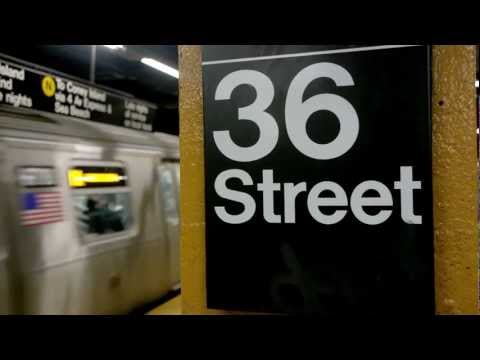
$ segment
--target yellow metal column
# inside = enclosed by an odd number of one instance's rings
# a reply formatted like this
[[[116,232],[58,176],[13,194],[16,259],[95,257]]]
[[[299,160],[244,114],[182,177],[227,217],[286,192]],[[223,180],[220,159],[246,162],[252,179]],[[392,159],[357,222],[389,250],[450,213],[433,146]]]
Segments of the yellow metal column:
[[[181,46],[179,50],[180,76],[179,84],[180,120],[181,181],[181,276],[182,298],[182,314],[190,314],[221,313],[207,310],[206,303],[205,254],[204,176],[203,117],[201,50],[199,46]]]
[[[475,77],[475,46],[434,46],[433,53],[433,148],[434,204],[437,311],[442,314],[478,314],[478,260],[477,215],[476,116],[474,81]],[[181,46],[179,50],[180,74],[180,135],[181,161],[181,245],[182,311],[186,314],[221,314],[225,312],[206,310],[205,261],[205,243],[203,141],[203,115],[201,50],[199,46]]]
[[[433,46],[433,160],[435,249],[436,265],[436,295],[437,313],[442,314],[478,314],[479,309],[478,300],[479,296],[477,214],[477,185],[476,102],[475,89],[476,67],[475,46]]]

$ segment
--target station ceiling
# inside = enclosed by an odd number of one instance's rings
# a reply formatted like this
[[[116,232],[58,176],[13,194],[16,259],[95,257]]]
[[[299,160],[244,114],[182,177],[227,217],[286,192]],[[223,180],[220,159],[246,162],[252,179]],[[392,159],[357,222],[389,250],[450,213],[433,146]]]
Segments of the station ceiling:
[[[118,91],[129,94],[137,98],[157,104],[159,113],[156,130],[178,135],[178,79],[141,63],[141,59],[145,57],[154,59],[173,68],[178,69],[177,45],[124,45],[124,49],[113,50],[101,45],[96,45],[94,81],[97,85],[105,86]],[[69,76],[90,82],[91,73],[92,45],[22,45],[18,46],[0,45],[0,58],[2,54],[57,71]]]

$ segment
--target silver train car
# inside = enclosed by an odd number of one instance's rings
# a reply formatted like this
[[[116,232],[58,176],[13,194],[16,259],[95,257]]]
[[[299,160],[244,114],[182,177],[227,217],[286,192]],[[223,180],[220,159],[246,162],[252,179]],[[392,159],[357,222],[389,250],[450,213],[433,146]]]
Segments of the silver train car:
[[[179,160],[178,137],[165,134],[152,134],[39,112],[0,109],[0,194],[2,205],[0,209],[0,314],[124,314],[156,300],[179,287]]]

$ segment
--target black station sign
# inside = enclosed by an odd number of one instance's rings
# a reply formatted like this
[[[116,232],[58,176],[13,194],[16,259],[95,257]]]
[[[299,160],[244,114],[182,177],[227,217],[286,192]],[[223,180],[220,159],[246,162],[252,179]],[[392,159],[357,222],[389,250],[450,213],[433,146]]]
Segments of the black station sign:
[[[156,111],[156,107],[136,99],[117,95],[96,87],[32,69],[0,59],[0,104],[16,107],[33,109],[102,123],[151,132]]]
[[[204,112],[205,160],[207,306],[211,308],[258,312],[336,314],[403,314],[434,315],[434,274],[431,140],[430,47],[418,45],[368,45],[362,46],[202,46]]]

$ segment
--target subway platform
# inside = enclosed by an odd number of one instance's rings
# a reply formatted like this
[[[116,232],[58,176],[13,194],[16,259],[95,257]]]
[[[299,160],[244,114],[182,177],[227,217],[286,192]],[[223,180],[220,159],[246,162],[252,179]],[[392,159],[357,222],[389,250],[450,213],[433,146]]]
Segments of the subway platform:
[[[181,296],[180,294],[168,300],[146,313],[146,315],[180,315],[182,314],[181,307]]]

